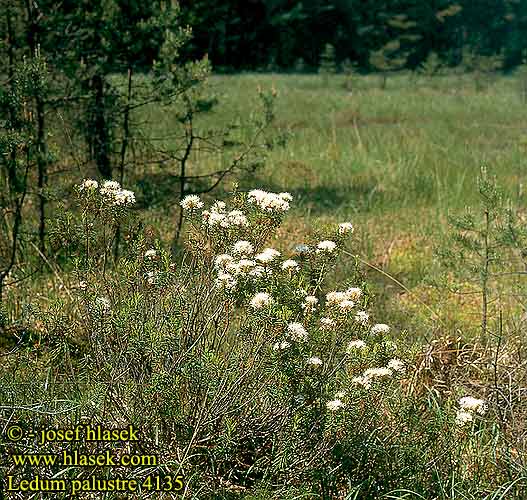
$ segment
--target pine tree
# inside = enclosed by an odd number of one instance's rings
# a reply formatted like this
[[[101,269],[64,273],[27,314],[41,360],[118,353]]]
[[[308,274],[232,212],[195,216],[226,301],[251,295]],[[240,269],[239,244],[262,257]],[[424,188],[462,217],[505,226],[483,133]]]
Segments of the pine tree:
[[[329,80],[329,76],[336,74],[337,70],[336,57],[335,52],[335,48],[330,43],[326,44],[322,53],[321,52],[319,67],[319,74],[323,76],[324,82],[327,84]]]
[[[34,56],[14,65],[12,78],[0,88],[0,210],[3,214],[0,223],[0,306],[7,277],[22,264],[21,248],[24,244],[30,242],[27,235],[32,233],[25,226],[24,216],[32,180],[35,176],[35,163],[39,170],[39,187],[40,185],[40,167],[39,163],[42,159],[42,129],[38,107],[46,97],[48,73],[45,61],[38,51]]]

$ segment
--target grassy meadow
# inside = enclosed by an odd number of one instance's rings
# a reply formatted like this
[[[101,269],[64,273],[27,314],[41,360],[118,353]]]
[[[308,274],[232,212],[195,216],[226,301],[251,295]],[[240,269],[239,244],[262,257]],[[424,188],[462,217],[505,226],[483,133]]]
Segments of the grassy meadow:
[[[450,334],[460,328],[469,335],[478,330],[480,322],[479,303],[433,290],[422,283],[436,277],[437,268],[434,264],[434,248],[444,240],[447,214],[461,212],[469,206],[477,211],[480,204],[476,179],[483,165],[495,176],[513,202],[522,207],[524,200],[524,161],[527,145],[525,130],[525,104],[521,99],[519,79],[513,76],[492,79],[483,91],[477,91],[472,75],[430,77],[407,74],[389,77],[387,90],[380,90],[379,76],[357,76],[352,79],[335,74],[326,83],[320,75],[249,74],[214,76],[209,84],[211,93],[218,97],[220,104],[202,120],[215,124],[235,121],[256,106],[256,87],[277,89],[278,95],[275,126],[288,132],[287,147],[272,150],[265,167],[239,180],[240,189],[287,190],[295,196],[294,215],[288,218],[281,234],[293,249],[306,230],[321,224],[350,220],[356,225],[354,248],[360,258],[401,282],[405,288],[365,263],[364,267],[381,300],[379,312],[393,316],[414,339],[432,338],[427,332]],[[223,159],[195,155],[190,168],[198,172],[213,170]],[[169,113],[155,118],[160,132],[176,127]],[[417,315],[409,318],[409,310]],[[161,217],[158,224],[167,223]],[[222,186],[228,191],[230,184]]]

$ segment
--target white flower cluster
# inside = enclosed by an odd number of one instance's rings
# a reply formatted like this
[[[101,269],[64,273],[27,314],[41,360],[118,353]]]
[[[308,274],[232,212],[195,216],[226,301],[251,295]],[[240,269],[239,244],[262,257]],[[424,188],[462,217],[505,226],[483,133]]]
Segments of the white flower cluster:
[[[389,368],[385,367],[380,367],[378,368],[372,368],[365,370],[363,376],[372,379],[385,377],[389,377],[393,375],[393,371]]]
[[[278,342],[274,344],[273,349],[276,351],[280,350],[284,350],[290,347],[291,345],[290,343],[286,341],[281,341],[283,342]]]
[[[394,372],[404,373],[406,369],[404,363],[400,360],[395,358],[390,360],[387,367],[383,367],[371,368],[365,370],[362,376],[355,377],[352,379],[352,383],[363,386],[364,388],[369,389],[372,383],[375,379],[380,379],[390,377],[394,374]],[[359,340],[354,342],[360,342]]]
[[[376,324],[372,326],[371,331],[372,334],[385,334],[389,333],[390,329],[389,325],[383,324]]]
[[[269,294],[264,292],[261,292],[254,295],[250,302],[251,307],[255,309],[261,309],[270,305],[273,303],[273,299]]]
[[[245,227],[249,226],[249,222],[245,214],[240,210],[235,210],[227,211],[225,202],[217,201],[211,207],[210,211],[206,210],[202,211],[203,223],[211,227],[219,227],[223,228],[240,227]]]
[[[331,411],[333,411],[333,412],[343,408],[346,405],[340,400],[342,399],[336,399],[326,403],[326,407]]]
[[[290,193],[284,192],[278,194],[264,191],[265,190],[256,189],[249,192],[248,197],[249,203],[254,204],[264,211],[272,213],[275,212],[279,213],[288,211],[290,207],[290,203],[293,199]]]
[[[457,410],[456,417],[455,421],[458,426],[462,427],[469,423],[473,421],[474,413],[477,413],[483,416],[487,410],[487,405],[484,400],[475,398],[470,396],[467,396],[460,398],[459,402],[460,409]]]
[[[257,266],[256,262],[253,260],[243,258],[238,261],[235,260],[234,257],[228,254],[219,254],[214,260],[215,267],[218,273],[215,283],[218,288],[229,290],[234,289],[238,283],[237,278],[244,275],[253,276],[259,276],[259,273],[265,271],[261,266]]]
[[[305,312],[314,312],[318,303],[319,302],[317,297],[310,295],[309,295],[304,298],[304,302],[302,304],[302,308],[303,308]]]
[[[369,314],[364,311],[358,311],[354,317],[355,321],[362,325],[366,325],[369,319]]]
[[[367,346],[365,342],[362,340],[358,339],[356,340],[350,341],[347,348],[347,353],[351,353],[355,350],[359,350],[363,349]]]
[[[155,258],[157,253],[155,249],[148,249],[144,254],[144,258],[148,260],[154,259]]]
[[[122,189],[119,183],[115,181],[104,181],[99,190],[100,195],[104,197],[107,202],[114,206],[128,206],[133,204],[136,202],[135,195],[132,191],[128,190]],[[99,184],[96,180],[86,179],[80,184],[79,188],[80,192],[93,192],[99,188]]]
[[[119,183],[115,181],[105,181],[100,189],[100,194],[108,200],[112,204],[116,206],[127,206],[135,203],[135,194],[131,191],[122,189]]]
[[[234,244],[233,251],[233,253],[239,255],[250,255],[254,252],[254,248],[252,244],[250,242],[243,240],[241,240]]]
[[[338,224],[337,234],[333,233],[335,241],[329,239],[320,241],[311,247],[301,244],[295,247],[296,256],[287,259],[277,249],[269,247],[261,249],[256,243],[258,227],[251,228],[255,234],[255,240],[250,236],[242,237],[240,232],[239,240],[225,248],[224,253],[216,256],[214,262],[216,273],[216,286],[226,290],[236,289],[241,293],[250,290],[249,295],[244,295],[247,308],[257,313],[264,311],[274,312],[280,308],[279,297],[287,295],[287,303],[294,301],[300,309],[299,313],[292,312],[281,336],[271,344],[273,351],[304,354],[306,350],[312,348],[308,329],[314,328],[312,337],[317,340],[336,341],[338,329],[348,328],[348,320],[355,321],[351,328],[358,330],[365,326],[372,335],[389,333],[390,329],[386,324],[371,324],[369,315],[364,309],[363,290],[356,286],[328,292],[324,300],[314,295],[319,288],[311,289],[310,281],[304,280],[304,276],[293,274],[299,271],[307,255],[318,254],[324,261],[326,255],[335,255],[343,239],[339,236],[352,233],[354,229],[350,222]],[[248,216],[241,210],[229,210],[224,202],[216,201],[210,209],[202,211],[203,225],[207,227],[238,228],[249,226]],[[369,388],[406,370],[405,362],[395,358],[382,367],[363,366],[350,383]],[[288,211],[293,197],[288,193],[271,193],[258,189],[248,192],[247,202],[270,215],[282,213]],[[362,351],[368,353],[369,339],[362,340],[356,336],[344,348],[351,360]],[[333,412],[347,407],[346,391],[342,390],[336,393],[331,400],[326,402],[326,409]],[[308,353],[303,359],[313,374],[328,362]],[[181,202],[185,210],[199,210],[203,205],[199,197],[187,197]],[[289,278],[285,294],[274,293],[283,278]],[[253,217],[255,211],[242,209]],[[319,335],[321,329],[332,333]],[[311,326],[319,320],[319,327]],[[272,283],[266,281],[268,277],[272,277]]]
[[[99,185],[97,181],[95,180],[89,179],[85,179],[80,185],[79,189],[82,191],[87,190],[94,190],[98,189]]]
[[[341,302],[340,301],[339,306],[340,310],[344,311],[345,312],[350,312],[355,306],[355,302],[350,300],[345,300]]]
[[[336,321],[330,318],[326,317],[322,317],[320,320],[321,328],[324,330],[329,331],[333,329],[336,325]]]
[[[343,292],[336,291],[326,293],[326,304],[331,307],[332,306],[336,307],[341,311],[345,313],[351,312],[357,304],[356,302],[362,295],[362,290],[356,287],[352,287]],[[362,324],[367,322],[369,317],[367,313],[363,311],[359,311],[355,316],[355,320]]]
[[[326,294],[326,304],[329,306],[333,306],[337,307],[342,311],[347,313],[352,311],[356,307],[356,302],[362,295],[362,290],[356,287],[352,287],[344,291],[333,291]],[[366,315],[366,320],[367,322],[368,315],[363,311],[359,312],[355,318],[359,317],[362,323],[364,320],[364,315]]]
[[[459,404],[462,409],[466,411],[475,412],[479,413],[480,415],[484,415],[487,410],[487,405],[484,400],[475,398],[470,396],[466,396],[459,399]]]
[[[349,233],[353,233],[354,229],[353,225],[349,222],[345,222],[338,225],[338,234],[341,235],[345,235]]]
[[[328,240],[324,240],[326,241],[322,241],[317,244],[316,253],[333,253],[337,246],[335,242]]]
[[[315,367],[321,366],[323,363],[321,359],[318,357],[315,356],[308,358],[307,363]]]
[[[308,333],[301,323],[294,322],[288,324],[287,330],[291,338],[296,341],[307,341],[308,337]]]
[[[404,362],[399,359],[395,358],[394,358],[386,365],[392,370],[400,373],[404,373],[406,371],[406,367],[404,363]]]
[[[204,205],[199,196],[195,195],[188,195],[180,201],[180,205],[185,211],[189,211],[201,209]]]
[[[232,252],[236,257],[230,254],[221,254],[216,256],[214,260],[214,264],[217,271],[222,274],[221,278],[216,280],[217,287],[231,289],[236,286],[240,278],[258,279],[263,277],[272,275],[273,271],[268,265],[275,261],[281,255],[280,252],[272,248],[265,248],[263,251],[252,256],[255,250],[251,242],[244,240],[240,240],[233,245]],[[265,306],[264,299],[262,294],[257,294],[251,302],[251,306],[255,309]]]
[[[281,253],[275,249],[271,248],[265,248],[262,252],[258,253],[255,257],[256,260],[264,264],[268,264],[270,263],[281,255]]]
[[[299,265],[296,261],[292,259],[288,259],[283,262],[281,266],[283,270],[293,272],[297,271],[299,269]]]

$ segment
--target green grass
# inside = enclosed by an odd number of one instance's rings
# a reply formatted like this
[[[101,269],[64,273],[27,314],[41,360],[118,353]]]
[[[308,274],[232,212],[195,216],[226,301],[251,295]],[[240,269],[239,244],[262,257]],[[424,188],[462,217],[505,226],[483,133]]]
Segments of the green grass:
[[[241,187],[291,191],[294,195],[296,209],[283,234],[291,247],[306,227],[318,221],[329,222],[352,220],[357,227],[356,250],[361,257],[400,281],[411,290],[420,285],[433,269],[433,248],[442,241],[447,213],[478,205],[476,178],[482,165],[486,165],[517,203],[523,202],[523,161],[525,153],[525,110],[518,91],[519,83],[516,77],[501,77],[492,81],[484,91],[477,92],[471,75],[456,75],[431,78],[404,74],[389,78],[387,90],[380,90],[377,75],[355,77],[352,92],[345,90],[344,76],[332,76],[327,86],[319,75],[247,74],[212,77],[209,89],[219,98],[219,105],[201,119],[198,125],[208,127],[247,119],[247,111],[258,105],[257,87],[277,89],[276,126],[291,133],[287,146],[272,151],[265,168],[240,180]],[[378,311],[401,320],[409,315],[403,312],[409,299],[417,304],[424,299],[421,289],[405,297],[404,305],[400,304],[401,287],[388,278],[366,267],[381,299]],[[147,112],[154,114],[159,128],[153,134],[178,129],[173,113],[164,113],[161,117],[153,107]],[[191,159],[191,169],[202,172],[215,169],[221,158],[197,155]],[[427,301],[432,308],[444,308],[443,304],[429,297]],[[427,324],[414,334],[418,337],[431,326]],[[450,318],[462,313],[461,309],[448,311]],[[302,220],[303,227],[296,226]]]

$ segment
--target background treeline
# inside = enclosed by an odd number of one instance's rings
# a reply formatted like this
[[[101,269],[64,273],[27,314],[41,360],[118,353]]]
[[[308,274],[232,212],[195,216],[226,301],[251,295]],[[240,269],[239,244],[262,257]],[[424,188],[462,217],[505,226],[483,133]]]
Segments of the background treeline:
[[[399,58],[404,53],[406,67],[413,69],[425,61],[431,52],[436,52],[446,64],[454,66],[462,62],[464,49],[486,56],[503,55],[503,68],[509,69],[521,63],[527,46],[527,2],[520,0],[306,0],[224,0],[213,2],[205,0],[181,0],[186,21],[193,26],[192,55],[197,56],[207,53],[214,65],[232,69],[290,69],[300,60],[304,61],[307,68],[318,68],[325,45],[329,43],[335,47],[338,63],[348,59],[356,63],[364,70],[376,69],[370,55],[395,41]]]

